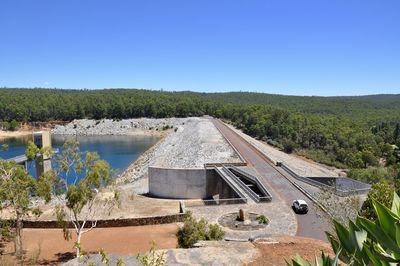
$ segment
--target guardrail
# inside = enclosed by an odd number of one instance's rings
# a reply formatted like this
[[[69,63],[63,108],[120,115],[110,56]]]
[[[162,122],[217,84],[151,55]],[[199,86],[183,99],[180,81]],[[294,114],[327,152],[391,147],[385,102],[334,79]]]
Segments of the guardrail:
[[[311,185],[321,188],[333,189],[335,194],[339,196],[347,196],[352,195],[363,194],[368,192],[371,186],[370,185],[357,180],[355,180],[345,177],[324,177],[324,178],[329,179],[335,180],[330,184],[323,183],[313,179],[314,177],[308,177],[301,176],[296,173],[282,162],[277,162],[278,167],[279,166],[296,179]],[[343,187],[338,187],[337,181],[344,180],[354,185],[352,188],[347,189],[343,189]],[[355,184],[362,188],[354,188]],[[315,177],[316,178],[323,178],[323,177]]]
[[[252,175],[241,169],[231,165],[230,165],[226,167],[227,171],[232,172],[233,176],[234,174],[236,178],[235,180],[243,187],[244,185],[246,191],[255,196],[256,200],[256,202],[265,201],[270,201],[272,200],[272,196],[271,194],[259,180],[256,176]],[[241,179],[235,175],[237,174],[251,182],[255,183],[260,191],[267,196],[259,196],[244,183]]]

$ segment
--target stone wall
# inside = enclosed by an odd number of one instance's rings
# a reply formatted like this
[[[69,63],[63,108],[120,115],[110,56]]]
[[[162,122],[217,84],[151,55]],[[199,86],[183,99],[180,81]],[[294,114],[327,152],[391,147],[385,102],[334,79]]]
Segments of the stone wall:
[[[184,214],[182,213],[180,214],[168,215],[164,216],[144,217],[136,218],[116,219],[98,220],[96,226],[98,228],[115,227],[138,226],[146,225],[163,224],[179,222],[182,222],[184,218]],[[23,228],[63,228],[58,222],[53,220],[45,221],[39,221],[23,220]],[[91,220],[86,223],[89,228],[92,225]],[[73,229],[73,224],[69,222],[68,227]]]

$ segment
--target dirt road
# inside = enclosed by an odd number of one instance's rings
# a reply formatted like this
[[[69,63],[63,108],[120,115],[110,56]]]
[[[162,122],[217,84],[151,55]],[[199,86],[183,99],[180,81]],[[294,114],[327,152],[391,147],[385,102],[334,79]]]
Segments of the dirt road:
[[[329,221],[327,217],[321,217],[320,212],[317,214],[316,210],[317,206],[307,199],[306,196],[290,183],[281,172],[276,169],[271,162],[254,147],[235,132],[219,120],[213,119],[214,124],[220,131],[231,143],[246,161],[249,167],[253,167],[258,174],[260,180],[270,191],[272,193],[273,201],[281,201],[289,206],[291,206],[294,199],[306,199],[309,204],[309,212],[305,215],[296,215],[298,226],[297,235],[327,241],[324,231],[329,230]]]

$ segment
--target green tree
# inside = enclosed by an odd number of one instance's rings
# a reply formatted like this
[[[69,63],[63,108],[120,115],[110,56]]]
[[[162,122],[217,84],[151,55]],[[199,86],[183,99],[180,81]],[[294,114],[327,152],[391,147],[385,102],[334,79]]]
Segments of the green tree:
[[[386,179],[381,179],[380,181],[372,185],[371,189],[369,190],[367,198],[364,202],[359,213],[359,215],[371,220],[377,220],[377,215],[374,208],[373,203],[374,200],[378,202],[387,207],[389,207],[392,205],[393,195],[395,190],[393,186],[389,184]]]
[[[362,153],[362,159],[366,168],[369,166],[374,166],[378,165],[378,161],[375,155],[369,150],[364,150]]]
[[[23,166],[18,165],[13,161],[9,162],[4,160],[0,160],[0,204],[1,208],[6,208],[14,213],[12,219],[15,219],[14,229],[15,229],[14,239],[16,256],[20,260],[23,255],[22,232],[23,224],[22,219],[30,215],[40,215],[40,210],[37,208],[32,208],[30,204],[32,196],[39,196],[45,198],[47,202],[50,198],[48,193],[41,189],[45,184],[44,179],[36,180],[31,176],[30,176]]]
[[[14,118],[9,124],[8,130],[13,131],[17,130],[19,126],[19,124]]]
[[[96,227],[98,216],[100,214],[109,214],[114,206],[119,203],[118,192],[112,189],[111,171],[107,162],[100,159],[97,153],[87,152],[84,153],[79,150],[78,142],[71,141],[65,143],[63,151],[56,158],[58,167],[53,174],[55,178],[54,186],[51,190],[57,192],[61,204],[56,207],[56,213],[57,219],[64,229],[64,236],[68,241],[71,237],[71,234],[67,227],[69,221],[73,224],[77,240],[75,241],[76,255],[79,259],[81,255],[81,238],[83,234],[88,232]]]

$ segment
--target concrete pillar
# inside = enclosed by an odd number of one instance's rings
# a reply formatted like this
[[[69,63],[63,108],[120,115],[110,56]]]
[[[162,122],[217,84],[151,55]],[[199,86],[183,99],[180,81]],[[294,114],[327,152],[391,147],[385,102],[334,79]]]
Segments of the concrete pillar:
[[[52,144],[51,143],[51,136],[50,131],[41,131],[37,132],[33,132],[33,139],[36,146],[40,148],[47,148],[51,149]],[[49,156],[47,155],[40,155],[36,160],[36,176],[38,177],[45,172],[46,172],[52,169],[51,164],[51,160]]]

